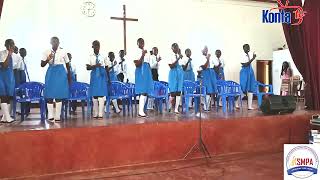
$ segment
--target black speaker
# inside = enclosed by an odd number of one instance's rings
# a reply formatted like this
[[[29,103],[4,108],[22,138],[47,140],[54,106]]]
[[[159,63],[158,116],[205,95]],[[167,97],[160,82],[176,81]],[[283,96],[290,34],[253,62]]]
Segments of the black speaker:
[[[273,95],[264,99],[260,107],[260,108],[264,114],[274,114],[287,113],[291,113],[295,111],[296,107],[296,98],[293,96],[283,96]]]

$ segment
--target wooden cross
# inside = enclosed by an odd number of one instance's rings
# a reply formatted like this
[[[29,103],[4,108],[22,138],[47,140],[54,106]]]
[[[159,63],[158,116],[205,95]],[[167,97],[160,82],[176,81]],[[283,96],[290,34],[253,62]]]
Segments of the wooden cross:
[[[126,21],[138,21],[138,19],[131,18],[127,18],[126,15],[126,7],[127,6],[123,5],[123,17],[111,17],[111,19],[116,20],[122,20],[123,22],[123,27],[124,43],[124,49],[125,53],[127,52],[126,49],[127,51],[126,46]]]

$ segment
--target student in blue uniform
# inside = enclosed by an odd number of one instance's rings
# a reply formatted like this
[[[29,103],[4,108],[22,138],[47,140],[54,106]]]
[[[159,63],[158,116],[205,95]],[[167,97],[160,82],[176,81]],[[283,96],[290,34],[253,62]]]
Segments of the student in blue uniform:
[[[248,101],[248,110],[253,110],[254,108],[252,107],[253,95],[256,89],[256,81],[254,72],[252,68],[251,64],[255,59],[257,54],[250,52],[250,48],[249,44],[244,44],[243,47],[244,55],[243,53],[242,63],[241,61],[242,68],[240,72],[240,85],[243,92],[243,93],[247,93]],[[237,102],[237,108],[238,106],[239,102],[238,104]]]
[[[154,88],[154,82],[153,82],[151,70],[148,57],[146,59],[146,55],[148,51],[144,49],[145,44],[144,39],[140,38],[137,41],[138,48],[136,49],[135,54],[133,57],[136,68],[135,73],[135,90],[136,94],[140,94],[139,101],[139,109],[138,116],[141,117],[146,117],[146,115],[144,111],[144,107],[147,99],[147,95],[151,93],[153,93],[152,92]]]
[[[71,53],[67,53],[68,57],[70,62],[69,61],[70,67],[70,71],[71,75],[72,83],[77,82],[77,79],[76,68],[72,62],[72,55]],[[72,114],[75,115],[76,115],[77,103],[77,101],[73,101],[71,102],[71,106]]]
[[[175,98],[175,108],[174,112],[177,114],[179,114],[179,107],[181,99],[181,95],[183,88],[183,80],[184,73],[183,75],[183,70],[180,64],[179,64],[183,56],[181,53],[181,51],[177,43],[173,43],[171,47],[173,53],[172,54],[169,60],[169,65],[170,69],[169,74],[169,82],[168,80],[169,85],[169,89],[171,97],[170,100],[170,104],[168,105],[171,105],[174,98]]]
[[[193,65],[191,55],[192,54],[190,49],[189,48],[185,50],[185,52],[186,58],[184,58],[182,63],[182,67],[184,71],[184,80],[195,81],[195,75],[193,69]]]
[[[190,49],[189,48],[185,50],[185,54],[186,56],[187,57],[183,58],[182,62],[182,66],[184,73],[184,78],[183,76],[184,81],[186,80],[190,81],[195,82],[195,74],[193,70],[194,69],[191,56],[192,53]],[[190,98],[189,101],[189,106],[191,109],[192,105],[192,98]]]
[[[106,61],[106,67],[109,73],[110,82],[111,81],[119,81],[118,79],[116,70],[117,66],[117,62],[115,60],[115,56],[113,52],[109,52],[108,55],[109,60]],[[115,109],[116,114],[121,112],[118,106],[117,101],[116,99],[113,99],[112,102]]]
[[[119,61],[117,70],[118,72],[117,76],[118,80],[125,83],[128,82],[127,71],[127,65],[125,57],[125,52],[124,50],[120,50],[119,53]]]
[[[15,46],[14,40],[10,39],[6,39],[5,44],[6,50],[2,51],[0,51],[0,92],[1,108],[3,116],[2,117],[1,122],[6,123],[10,123],[14,121],[15,120],[11,118],[10,113],[10,101],[12,100],[14,93],[15,84],[15,80],[13,70],[13,61],[12,57]]]
[[[93,52],[89,57],[88,63],[86,65],[87,70],[91,71],[90,76],[90,87],[89,89],[90,95],[94,98],[92,99],[93,103],[93,117],[97,119],[102,119],[103,117],[105,98],[108,94],[107,83],[107,71],[108,73],[106,66],[105,57],[104,56],[100,54],[100,42],[96,40],[92,43]]]
[[[61,110],[62,106],[62,100],[69,97],[69,85],[71,82],[71,77],[69,59],[66,52],[59,46],[60,43],[58,37],[52,37],[51,42],[52,48],[44,52],[41,62],[41,67],[45,67],[48,63],[49,66],[46,73],[45,80],[44,98],[47,100],[48,119],[51,122],[60,121]],[[56,107],[55,116],[54,115],[54,110],[53,103],[54,99],[56,103]],[[66,65],[66,68],[63,66]]]
[[[211,54],[208,53],[208,49],[206,45],[202,51],[203,57],[200,64],[202,65],[200,67],[201,71],[201,75],[203,83],[203,84],[206,88],[207,95],[206,96],[206,106],[204,106],[204,110],[206,111],[210,111],[211,95],[213,95],[217,92],[216,81],[216,76],[212,66],[210,68],[211,60],[210,62]]]
[[[220,51],[219,49],[215,51],[216,58],[213,59],[213,63],[211,64],[213,64],[217,79],[218,80],[225,80],[224,71],[224,65],[225,67],[224,61],[221,57],[221,49]]]

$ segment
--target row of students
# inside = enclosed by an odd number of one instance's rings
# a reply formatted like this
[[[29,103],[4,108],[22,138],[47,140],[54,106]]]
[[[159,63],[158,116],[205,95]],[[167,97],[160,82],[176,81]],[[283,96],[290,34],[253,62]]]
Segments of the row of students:
[[[62,103],[61,100],[67,98],[69,94],[69,85],[72,81],[72,76],[70,63],[71,55],[66,53],[60,46],[59,38],[55,37],[51,37],[51,43],[52,49],[46,50],[41,61],[41,67],[49,66],[46,73],[44,96],[47,100],[48,120],[52,122],[59,121],[60,117]],[[115,60],[114,53],[110,52],[108,55],[109,60],[100,54],[100,44],[97,40],[92,43],[93,52],[90,56],[87,65],[87,70],[91,70],[90,77],[90,93],[93,98],[93,116],[96,118],[102,118],[104,110],[105,97],[108,96],[108,86],[112,80],[118,80],[119,77],[114,70],[117,64]],[[137,41],[138,48],[133,58],[136,67],[135,74],[136,93],[140,95],[139,102],[139,110],[138,115],[141,117],[146,117],[144,110],[144,106],[148,95],[153,91],[153,81],[157,79],[158,72],[151,69],[157,69],[159,63],[161,59],[158,55],[158,48],[153,48],[153,54],[154,58],[147,58],[146,55],[148,51],[144,49],[145,42],[141,37]],[[168,79],[169,83],[170,98],[170,102],[175,103],[174,113],[179,113],[179,107],[181,100],[182,87],[184,79],[194,81],[193,67],[191,55],[191,49],[185,51],[186,57],[183,61],[183,56],[177,43],[173,43],[171,47],[172,53],[169,63],[170,70]],[[1,108],[4,114],[3,119],[8,122],[13,121],[8,112],[8,102],[12,99],[15,79],[13,73],[13,53],[15,46],[13,40],[9,39],[5,43],[6,50],[0,53],[1,76],[0,83]],[[198,70],[204,85],[207,90],[207,104],[210,104],[211,96],[217,92],[216,83],[217,79],[224,79],[223,74],[223,62],[220,58],[222,53],[217,49],[216,54],[217,59],[211,63],[211,56],[208,52],[208,48],[204,47],[202,51],[203,57],[201,60],[201,65]],[[246,43],[243,47],[245,56],[240,74],[240,82],[243,92],[248,92],[248,109],[252,109],[252,92],[254,92],[254,86],[255,80],[251,64],[257,55],[250,53],[250,46]],[[116,100],[112,101],[117,113],[121,112]],[[124,57],[124,53],[120,52],[120,57],[124,58],[120,62],[125,62]],[[55,100],[56,106],[55,114],[53,104]],[[209,110],[209,106],[205,106],[205,110]],[[213,69],[218,66],[217,70]]]

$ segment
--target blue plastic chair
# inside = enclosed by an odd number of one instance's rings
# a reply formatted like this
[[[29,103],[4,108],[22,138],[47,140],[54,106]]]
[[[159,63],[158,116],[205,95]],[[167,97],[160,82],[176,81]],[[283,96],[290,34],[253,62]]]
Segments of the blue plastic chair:
[[[127,102],[128,108],[130,108],[131,98],[130,93],[131,89],[124,83],[117,81],[112,81],[111,84],[109,95],[108,97],[107,95],[107,100],[106,111],[107,115],[105,116],[109,117],[110,110],[109,106],[110,107],[111,100],[115,99],[119,100],[118,99],[122,100],[123,114],[125,117],[126,113],[126,103],[124,102]]]
[[[236,98],[240,98],[240,107],[242,111],[242,98],[241,98],[243,93],[241,89],[241,88],[240,84],[237,83],[233,81],[226,81],[227,87],[228,85],[229,93],[230,94],[227,94],[228,99],[228,103],[229,111],[234,111],[235,102]]]
[[[259,109],[262,103],[263,97],[265,95],[271,95],[275,94],[273,92],[273,86],[271,85],[267,85],[262,83],[258,81],[256,81],[256,92],[254,93],[257,97],[258,101],[258,105]],[[260,91],[260,87],[261,87],[265,88],[263,89],[268,88],[268,91],[266,92]]]
[[[168,86],[167,86],[163,83],[156,81],[154,81],[154,90],[150,95],[149,93],[148,98],[154,98],[155,102],[156,109],[161,113],[162,113],[162,109],[163,101],[165,101],[166,107],[167,112],[168,110],[168,105],[169,101],[168,92]],[[145,106],[146,109],[147,105],[147,103]],[[148,103],[148,100],[147,101]]]
[[[23,84],[22,84],[17,88],[15,90],[14,100],[13,107],[13,114],[15,119],[16,113],[16,103],[21,103],[21,120],[24,121],[25,117],[24,117],[26,110],[26,106],[25,108],[26,103],[37,102],[40,104],[40,109],[41,121],[43,121],[45,120],[46,108],[45,101],[43,96],[44,84],[37,82],[27,82]]]
[[[206,98],[206,89],[203,85],[201,88],[201,92],[200,93],[200,82],[198,82],[199,84],[197,84],[197,82],[190,81],[186,80],[183,84],[184,104],[184,108],[186,113],[188,113],[189,109],[189,98],[194,98],[195,110],[195,112],[198,112],[200,103],[200,98],[202,97]],[[204,102],[207,106],[206,101]]]
[[[133,118],[133,102],[135,106],[135,111],[137,114],[137,98],[135,97],[139,96],[135,93],[135,84],[133,83],[126,83],[126,85],[129,89],[129,90],[130,102],[129,100],[132,116]],[[128,107],[128,114],[130,110]]]
[[[81,101],[82,111],[82,115],[84,119],[85,115],[85,103],[87,103],[87,116],[89,117],[91,113],[91,98],[89,94],[89,84],[80,82],[73,82],[69,88],[70,94],[69,93],[69,98],[65,100],[65,105],[63,111],[66,115],[67,111],[66,112],[67,108],[69,111],[69,115],[71,115],[71,107],[70,103],[73,101]]]

